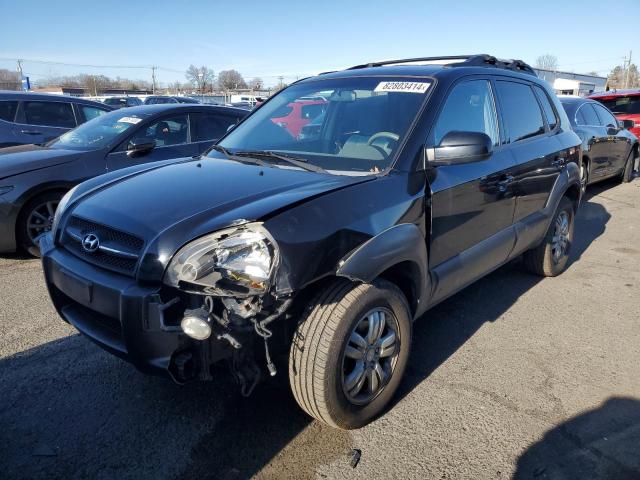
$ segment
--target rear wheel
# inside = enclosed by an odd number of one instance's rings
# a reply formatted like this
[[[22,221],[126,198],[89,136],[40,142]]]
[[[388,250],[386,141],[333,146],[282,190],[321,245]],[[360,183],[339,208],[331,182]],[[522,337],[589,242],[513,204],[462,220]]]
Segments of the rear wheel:
[[[406,366],[410,348],[412,327],[409,307],[403,294],[395,285],[383,280],[377,280],[370,284],[358,284],[340,279],[329,284],[313,301],[308,312],[298,327],[291,347],[289,361],[289,379],[294,396],[301,407],[311,416],[331,426],[346,429],[358,428],[367,424],[382,412],[396,391]]]
[[[51,230],[54,214],[64,192],[48,192],[34,198],[25,205],[19,217],[17,224],[17,239],[20,246],[31,255],[35,256],[39,256],[39,248],[35,241],[39,236]]]
[[[575,213],[573,204],[567,197],[563,197],[561,200],[553,219],[545,236],[541,244],[537,247],[526,252],[523,257],[525,266],[530,272],[543,276],[556,276],[562,273],[567,267],[571,246],[573,242],[574,232],[574,221]]]

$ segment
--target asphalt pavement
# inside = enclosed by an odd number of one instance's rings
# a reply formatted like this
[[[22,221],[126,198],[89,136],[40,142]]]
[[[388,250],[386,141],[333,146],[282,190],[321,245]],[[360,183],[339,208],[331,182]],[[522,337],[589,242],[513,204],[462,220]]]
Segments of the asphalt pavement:
[[[0,256],[0,479],[224,479],[259,478],[546,479],[640,479],[640,177],[623,186],[611,181],[591,188],[579,214],[571,266],[558,278],[541,279],[524,272],[517,261],[505,266],[433,309],[416,323],[410,365],[392,408],[373,424],[356,431],[338,431],[312,421],[294,403],[283,368],[274,380],[259,387],[251,398],[243,399],[222,367],[217,381],[178,386],[165,379],[145,376],[126,363],[102,351],[58,318],[47,296],[39,261],[15,255]],[[359,463],[353,468],[355,451],[359,451]]]

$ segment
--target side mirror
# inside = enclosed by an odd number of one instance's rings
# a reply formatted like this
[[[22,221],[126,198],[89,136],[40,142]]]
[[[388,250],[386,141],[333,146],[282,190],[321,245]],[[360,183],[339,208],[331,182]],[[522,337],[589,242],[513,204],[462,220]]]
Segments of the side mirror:
[[[620,127],[620,128],[627,129],[631,129],[635,127],[635,121],[628,119],[624,119],[626,120],[621,120],[617,121],[621,124]]]
[[[143,155],[148,153],[155,148],[156,144],[155,139],[145,138],[137,138],[131,140],[128,145],[127,150],[127,155],[131,157]]]
[[[493,146],[493,142],[489,136],[484,133],[478,132],[451,131],[445,135],[438,146],[427,149],[427,160],[433,165],[447,165],[467,163],[478,161],[488,158],[492,154]]]

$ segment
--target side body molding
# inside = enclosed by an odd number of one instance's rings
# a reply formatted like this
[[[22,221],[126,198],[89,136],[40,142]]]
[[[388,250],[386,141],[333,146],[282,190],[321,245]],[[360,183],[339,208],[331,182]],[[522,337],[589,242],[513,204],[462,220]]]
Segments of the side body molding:
[[[403,275],[411,280],[415,295],[414,319],[426,310],[430,287],[430,278],[428,272],[428,258],[425,240],[424,236],[416,225],[407,223],[394,226],[371,238],[340,261],[336,274],[357,281],[370,282],[390,268],[404,262],[410,262],[411,266],[402,271]]]

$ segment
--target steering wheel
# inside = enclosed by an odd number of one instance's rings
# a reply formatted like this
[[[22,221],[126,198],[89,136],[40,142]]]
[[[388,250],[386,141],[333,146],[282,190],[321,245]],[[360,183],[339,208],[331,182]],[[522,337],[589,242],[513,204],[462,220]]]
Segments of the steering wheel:
[[[388,138],[394,141],[398,141],[400,136],[392,132],[381,131],[376,133],[371,136],[367,142],[367,145],[371,146],[375,140],[379,139],[380,138]]]
[[[392,149],[388,147],[388,142],[384,147],[373,143],[380,138],[386,138],[392,141],[399,141],[399,135],[391,132],[382,131],[374,134],[367,140],[367,145],[375,149],[381,153],[385,159],[388,157]],[[386,150],[387,147],[389,151]]]

